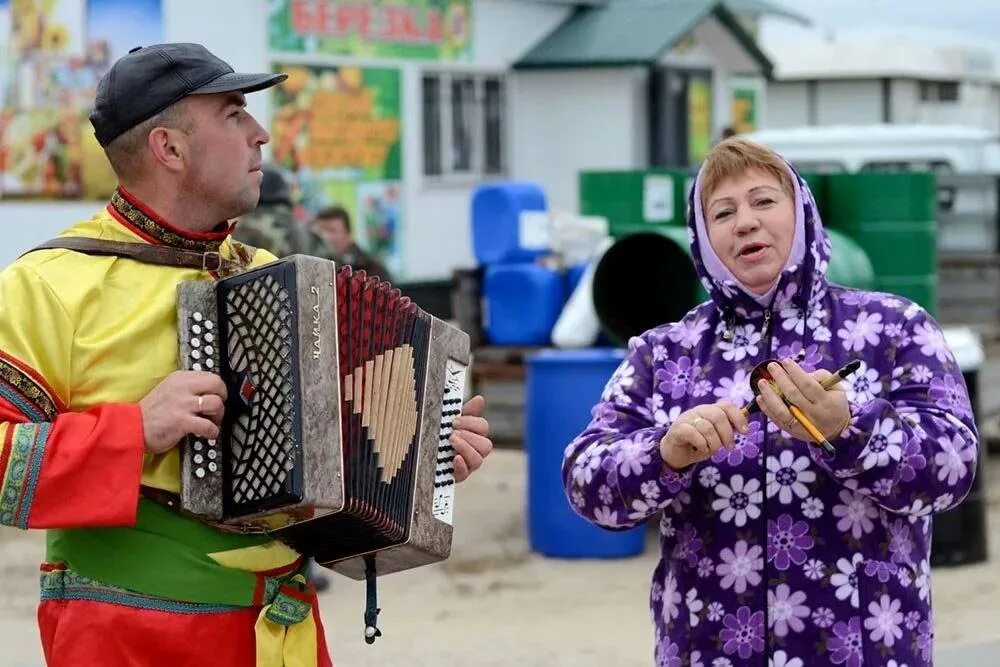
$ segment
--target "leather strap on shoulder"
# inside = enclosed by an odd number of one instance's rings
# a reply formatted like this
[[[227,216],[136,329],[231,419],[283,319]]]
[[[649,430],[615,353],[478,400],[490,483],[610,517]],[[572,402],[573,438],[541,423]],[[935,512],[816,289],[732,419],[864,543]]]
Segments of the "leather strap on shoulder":
[[[223,258],[219,252],[212,251],[204,253],[142,243],[112,241],[82,237],[59,237],[40,244],[23,254],[46,249],[66,249],[93,255],[116,256],[128,258],[144,263],[183,268],[199,269],[204,271],[228,273],[238,268],[237,263]]]

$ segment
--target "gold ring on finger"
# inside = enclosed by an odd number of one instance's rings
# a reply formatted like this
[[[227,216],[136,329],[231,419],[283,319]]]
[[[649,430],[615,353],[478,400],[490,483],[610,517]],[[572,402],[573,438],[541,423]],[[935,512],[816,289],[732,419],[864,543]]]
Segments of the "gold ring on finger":
[[[197,406],[197,412],[200,413],[203,411],[203,398],[202,394],[197,396],[198,401]]]

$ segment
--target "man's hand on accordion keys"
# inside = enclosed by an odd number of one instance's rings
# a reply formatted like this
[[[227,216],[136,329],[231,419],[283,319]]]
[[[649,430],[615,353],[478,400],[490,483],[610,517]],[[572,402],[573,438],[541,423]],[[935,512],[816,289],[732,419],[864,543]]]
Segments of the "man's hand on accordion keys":
[[[461,415],[454,421],[454,430],[450,439],[456,454],[454,461],[454,474],[456,482],[461,482],[468,478],[470,474],[480,467],[493,448],[493,444],[489,437],[489,425],[487,420],[482,416],[485,408],[485,400],[481,395],[477,395],[464,404]]]
[[[174,371],[149,392],[139,403],[142,415],[146,451],[155,454],[164,453],[175,446],[188,434],[213,439],[218,436],[226,395],[226,387],[221,377],[214,373],[198,371]]]

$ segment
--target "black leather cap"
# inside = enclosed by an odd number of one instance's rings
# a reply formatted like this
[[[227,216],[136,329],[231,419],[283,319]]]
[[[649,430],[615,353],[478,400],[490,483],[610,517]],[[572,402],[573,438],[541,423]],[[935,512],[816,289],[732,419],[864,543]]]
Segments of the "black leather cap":
[[[235,73],[232,67],[199,44],[187,43],[171,43],[135,48],[114,63],[98,83],[94,108],[89,117],[99,143],[104,146],[123,133],[160,112],[172,104],[189,95],[239,91],[247,93],[268,88],[284,80],[288,75],[269,73],[247,74]]]

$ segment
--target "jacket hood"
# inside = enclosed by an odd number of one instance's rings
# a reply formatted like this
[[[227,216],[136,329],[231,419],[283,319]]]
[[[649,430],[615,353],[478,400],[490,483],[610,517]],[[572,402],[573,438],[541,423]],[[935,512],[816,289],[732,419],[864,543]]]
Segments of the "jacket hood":
[[[807,311],[811,299],[825,287],[827,268],[831,252],[830,241],[823,227],[816,204],[808,185],[791,165],[785,162],[791,178],[794,191],[795,220],[795,234],[790,254],[776,284],[765,297],[757,297],[736,279],[717,256],[709,243],[701,201],[701,189],[704,166],[699,172],[689,195],[687,222],[693,261],[700,280],[714,303],[724,315],[747,317],[758,315],[767,310],[776,311],[795,304]]]

